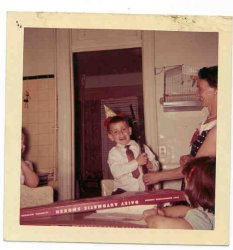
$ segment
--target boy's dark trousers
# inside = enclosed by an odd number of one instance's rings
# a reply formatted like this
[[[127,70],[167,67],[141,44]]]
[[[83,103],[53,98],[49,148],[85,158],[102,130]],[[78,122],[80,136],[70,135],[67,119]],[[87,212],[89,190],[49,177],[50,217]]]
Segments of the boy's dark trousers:
[[[126,191],[120,188],[116,189],[116,190],[112,192],[112,195],[121,194],[125,192],[126,192]]]

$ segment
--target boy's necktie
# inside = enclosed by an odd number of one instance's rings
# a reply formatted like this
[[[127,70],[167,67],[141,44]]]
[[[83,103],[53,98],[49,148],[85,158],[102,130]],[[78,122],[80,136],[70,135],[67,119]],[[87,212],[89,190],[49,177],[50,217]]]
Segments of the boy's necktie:
[[[126,145],[125,147],[126,149],[126,154],[129,162],[133,160],[134,159],[135,159],[133,152],[130,148],[129,150],[130,145]],[[139,169],[137,168],[136,170],[132,171],[132,174],[134,178],[138,178],[140,175]]]

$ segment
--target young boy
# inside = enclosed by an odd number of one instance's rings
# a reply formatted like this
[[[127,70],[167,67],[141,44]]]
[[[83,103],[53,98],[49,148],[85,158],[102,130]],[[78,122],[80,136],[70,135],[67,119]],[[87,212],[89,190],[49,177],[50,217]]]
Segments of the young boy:
[[[129,123],[125,116],[116,115],[110,118],[106,124],[109,139],[117,144],[109,151],[108,159],[108,163],[112,174],[114,178],[114,190],[112,194],[117,194],[122,193],[126,191],[145,191],[145,185],[142,178],[143,175],[142,166],[145,165],[149,171],[157,171],[159,168],[159,162],[157,162],[154,155],[149,148],[145,144],[145,153],[140,153],[140,148],[136,141],[129,139],[132,133],[132,129],[129,125]]]

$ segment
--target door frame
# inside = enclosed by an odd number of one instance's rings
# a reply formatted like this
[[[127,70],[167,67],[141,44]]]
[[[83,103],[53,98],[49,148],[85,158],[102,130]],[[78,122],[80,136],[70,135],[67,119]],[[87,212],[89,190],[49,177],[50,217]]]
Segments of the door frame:
[[[74,199],[75,195],[75,186],[74,141],[74,91],[73,68],[72,60],[73,56],[73,53],[87,51],[87,48],[83,47],[78,48],[72,45],[72,30],[68,29],[56,29],[56,75],[58,98],[58,182],[59,200],[63,200]],[[112,44],[107,46],[98,44],[93,40],[92,50],[103,50],[129,48],[140,47],[142,48],[142,59],[143,63],[142,67],[143,77],[144,116],[145,126],[146,143],[151,147],[154,152],[158,152],[158,134],[155,132],[158,131],[156,107],[156,97],[154,68],[155,66],[154,31],[142,31],[141,34],[140,39],[137,43],[128,41],[127,44]]]

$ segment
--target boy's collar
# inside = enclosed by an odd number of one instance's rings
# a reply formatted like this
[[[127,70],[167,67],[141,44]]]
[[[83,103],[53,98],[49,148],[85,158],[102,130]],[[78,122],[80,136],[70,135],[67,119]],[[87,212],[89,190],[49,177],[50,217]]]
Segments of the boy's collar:
[[[116,146],[121,148],[125,148],[126,145],[135,145],[136,143],[136,141],[132,140],[131,140],[125,145],[118,143],[117,142]]]

